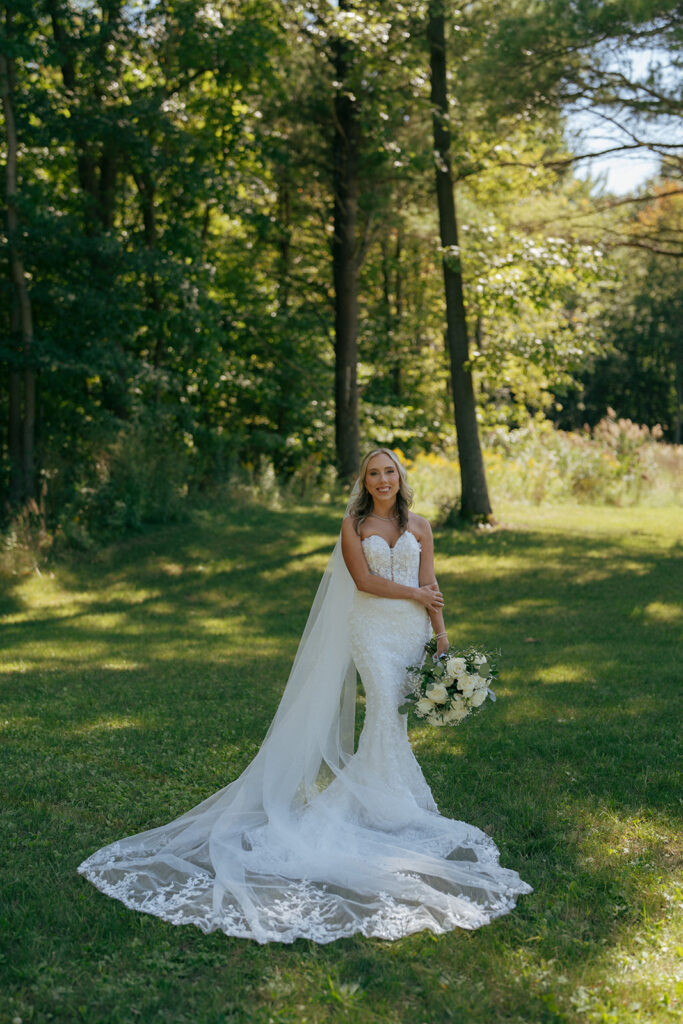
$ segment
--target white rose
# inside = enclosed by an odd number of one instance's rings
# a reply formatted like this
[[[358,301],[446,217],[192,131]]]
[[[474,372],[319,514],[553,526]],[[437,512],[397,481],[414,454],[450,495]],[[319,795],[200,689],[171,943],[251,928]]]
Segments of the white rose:
[[[426,697],[423,697],[416,702],[415,709],[417,714],[422,717],[427,715],[434,709],[434,702]]]
[[[458,695],[452,698],[450,702],[450,708],[455,711],[459,711],[461,710],[465,712],[467,711],[467,706],[462,696]]]
[[[446,724],[456,724],[464,719],[468,713],[468,709],[464,707],[456,709],[452,708],[446,712],[445,711],[444,718]]]
[[[425,691],[426,697],[436,704],[444,704],[448,699],[448,690],[441,682],[433,685]]]
[[[463,696],[468,698],[471,697],[475,690],[474,677],[468,675],[459,682],[459,689]]]
[[[465,659],[460,657],[450,657],[446,663],[446,674],[449,679],[455,679],[460,677],[466,670],[466,666]]]
[[[488,681],[486,678],[482,678],[481,675],[474,675],[472,679],[474,686],[475,691],[481,690],[485,691],[488,687]]]
[[[470,699],[470,704],[474,707],[479,707],[483,703],[486,698],[487,694],[487,689],[477,689],[472,695]]]

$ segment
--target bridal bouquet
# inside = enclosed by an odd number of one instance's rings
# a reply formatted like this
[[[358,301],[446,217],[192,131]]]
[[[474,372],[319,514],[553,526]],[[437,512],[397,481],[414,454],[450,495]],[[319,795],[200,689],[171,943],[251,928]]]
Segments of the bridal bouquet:
[[[496,698],[490,687],[498,674],[495,660],[491,654],[471,647],[465,650],[457,650],[452,646],[435,661],[436,641],[434,637],[425,645],[425,657],[421,666],[409,666],[407,679],[412,688],[404,703],[398,710],[403,713],[413,709],[417,717],[424,719],[433,726],[457,725],[467,717],[473,709],[481,706],[488,696],[494,702]]]

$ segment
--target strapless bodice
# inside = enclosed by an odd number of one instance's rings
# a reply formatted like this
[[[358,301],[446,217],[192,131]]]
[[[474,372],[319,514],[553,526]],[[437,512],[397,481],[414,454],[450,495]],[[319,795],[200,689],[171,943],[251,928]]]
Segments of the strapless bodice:
[[[382,536],[373,534],[362,540],[362,547],[371,573],[407,586],[418,586],[421,546],[415,535],[407,529],[400,536],[392,548]]]

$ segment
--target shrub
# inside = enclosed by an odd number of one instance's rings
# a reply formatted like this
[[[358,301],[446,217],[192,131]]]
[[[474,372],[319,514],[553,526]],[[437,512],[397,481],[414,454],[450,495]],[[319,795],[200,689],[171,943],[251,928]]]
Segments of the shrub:
[[[113,442],[103,445],[92,459],[88,474],[75,482],[72,499],[59,512],[57,531],[58,537],[72,546],[88,549],[95,539],[139,529],[147,524],[175,521],[180,517],[188,489],[187,480],[190,474],[191,450],[160,416],[133,420],[120,428]]]
[[[569,501],[619,505],[663,505],[680,502],[683,489],[683,449],[661,443],[662,430],[656,426],[650,429],[616,417],[612,409],[592,431],[570,432],[556,430],[547,420],[539,418],[518,429],[510,430],[501,426],[489,432],[484,438],[484,460],[493,503],[504,500],[535,504]],[[407,461],[416,495],[416,505],[437,522],[442,522],[449,510],[457,504],[460,492],[458,455],[451,452],[440,455],[426,454]]]

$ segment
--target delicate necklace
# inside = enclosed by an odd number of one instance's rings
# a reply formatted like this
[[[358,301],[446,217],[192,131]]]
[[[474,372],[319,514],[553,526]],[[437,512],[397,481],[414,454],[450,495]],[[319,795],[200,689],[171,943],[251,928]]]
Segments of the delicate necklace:
[[[388,517],[380,515],[374,512],[370,514],[371,517],[375,517],[385,521],[392,521],[398,518],[397,514]]]

